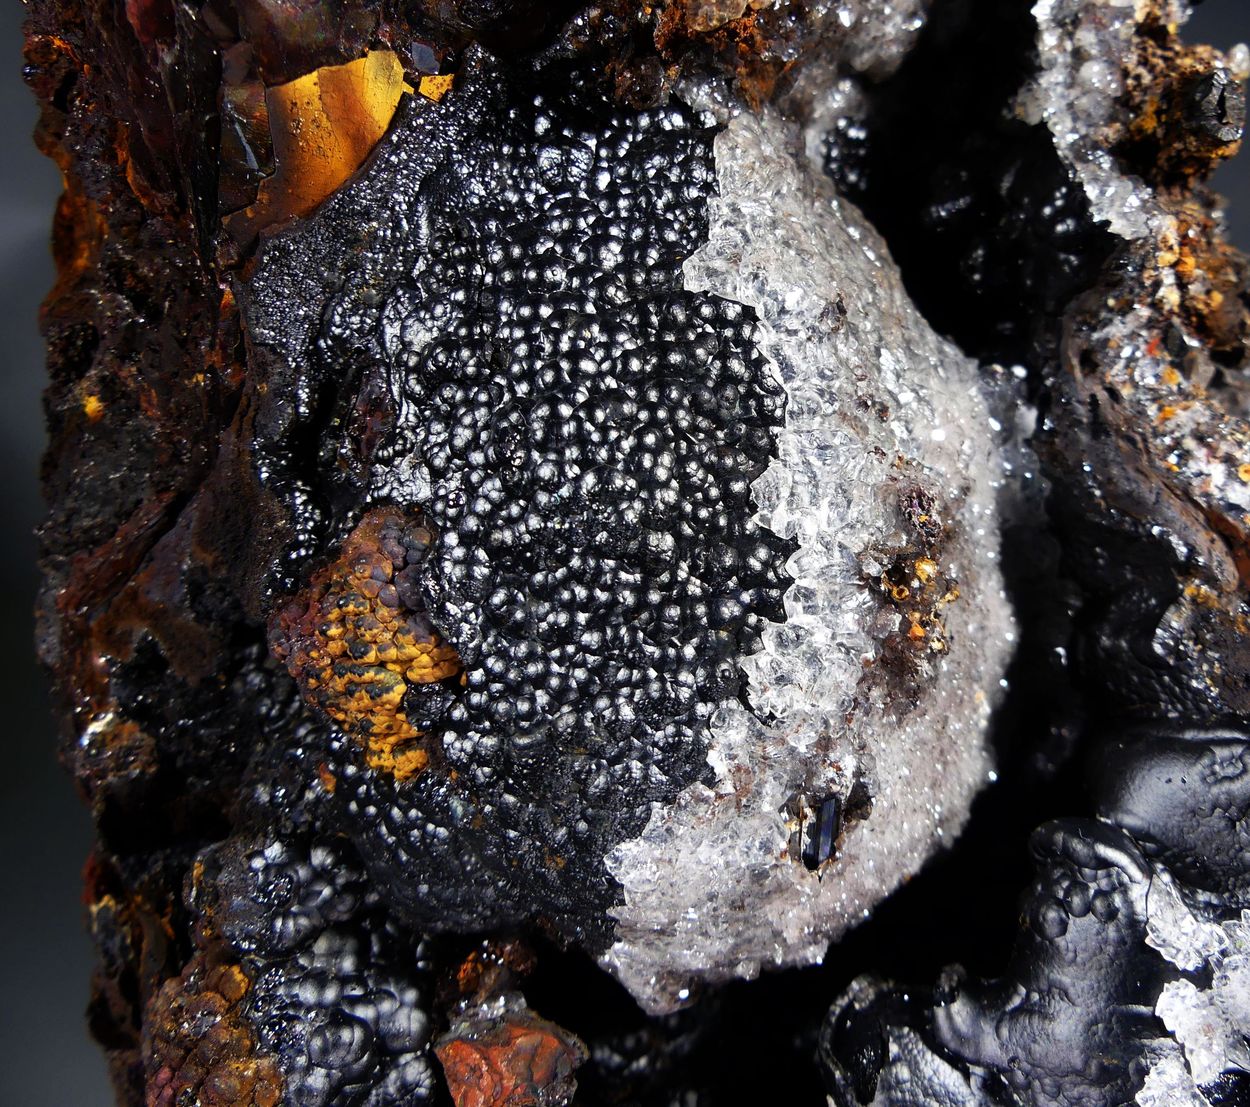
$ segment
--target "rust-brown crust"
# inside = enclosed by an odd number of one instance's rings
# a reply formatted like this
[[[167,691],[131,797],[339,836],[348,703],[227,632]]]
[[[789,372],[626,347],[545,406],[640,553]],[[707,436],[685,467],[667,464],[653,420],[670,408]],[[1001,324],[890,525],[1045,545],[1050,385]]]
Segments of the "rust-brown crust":
[[[434,1048],[456,1107],[557,1107],[570,1101],[576,1089],[574,1072],[589,1056],[583,1043],[574,1035],[530,1010],[516,988],[520,979],[532,971],[536,963],[533,951],[519,939],[485,940],[465,957],[443,991],[442,1000],[455,1011],[451,1027]]]
[[[738,88],[748,103],[755,107],[772,98],[782,77],[795,65],[797,58],[778,48],[784,40],[784,32],[776,14],[755,3],[708,3],[704,0],[674,0],[663,8],[657,22],[654,38],[657,50],[669,67],[680,65],[686,54],[696,50],[711,54],[725,69],[733,74]]]
[[[528,1012],[503,1016],[487,1029],[469,1034],[445,1038],[435,1047],[456,1107],[534,1107],[568,1101],[553,1098],[553,1089],[569,1082],[575,1069],[585,1057],[584,1047],[559,1027]]]
[[[242,1009],[252,982],[240,964],[231,961],[217,946],[195,954],[180,976],[166,981],[148,1008],[144,1022],[144,1054],[146,1069],[145,1107],[178,1107],[191,1102],[203,1107],[275,1107],[282,1102],[283,1081],[275,1058],[259,1052],[256,1032]]]
[[[640,108],[656,103],[686,74],[699,72],[723,76],[743,101],[754,108],[782,94],[805,58],[830,45],[828,39],[842,29],[833,21],[827,21],[810,5],[796,1],[777,6],[761,0],[606,0],[586,6],[566,28],[562,39],[576,49],[601,53],[603,71],[617,100]]]
[[[141,887],[130,887],[115,868],[99,855],[93,855],[84,870],[84,890],[89,930],[101,958],[94,975],[88,1018],[93,1033],[106,1045],[110,1075],[121,1103],[143,1103],[145,1082],[142,1049],[142,1011],[171,973],[178,972],[179,954],[174,934],[180,904],[169,898],[158,880],[145,881]]]
[[[1119,135],[1110,136],[1116,152],[1133,171],[1161,187],[1188,191],[1196,180],[1206,177],[1213,165],[1238,153],[1245,120],[1245,98],[1230,75],[1221,72],[1219,53],[1210,46],[1182,43],[1176,26],[1167,24],[1157,8],[1147,12],[1134,42],[1134,55],[1125,72],[1125,122]]]

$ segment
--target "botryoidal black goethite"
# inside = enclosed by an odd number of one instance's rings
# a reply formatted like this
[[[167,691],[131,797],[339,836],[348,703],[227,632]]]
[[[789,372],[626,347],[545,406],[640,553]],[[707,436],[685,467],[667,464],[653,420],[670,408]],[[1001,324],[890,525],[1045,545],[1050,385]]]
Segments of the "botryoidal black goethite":
[[[311,3],[297,15],[251,0],[62,17],[57,0],[33,0],[28,75],[46,107],[39,138],[68,173],[56,234],[61,277],[47,310],[53,422],[41,645],[74,726],[65,748],[100,830],[87,887],[102,965],[92,1013],[123,1101],[170,1107],[567,1103],[577,1083],[604,1101],[738,1103],[744,1096],[856,1106],[1243,1103],[1250,987],[1247,536],[1250,441],[1239,386],[1250,330],[1244,260],[1224,244],[1204,175],[1237,144],[1246,56],[1181,45],[1178,2],[867,2],[553,5]],[[1025,821],[1036,830],[1018,941],[1000,979],[980,984],[945,954],[1002,965],[1006,894],[1025,858]],[[963,830],[977,792],[997,778],[972,835],[925,875],[920,867]],[[719,991],[768,967],[814,965],[830,966]]]
[[[435,1081],[429,1049],[435,1030],[429,1011],[433,981],[421,941],[391,926],[375,892],[349,851],[334,843],[314,844],[298,834],[285,841],[260,835],[237,838],[203,856],[189,895],[201,932],[211,934],[238,962],[252,982],[239,1002],[240,1014],[255,1031],[257,1057],[277,1059],[286,1102],[310,1105],[423,1103],[432,1097]]]
[[[613,844],[638,834],[651,810],[707,774],[706,723],[720,702],[744,693],[737,657],[756,648],[762,621],[780,618],[789,543],[751,521],[750,487],[774,454],[784,395],[752,341],[753,314],[743,306],[681,288],[681,264],[706,238],[706,201],[713,187],[711,128],[681,107],[603,116],[565,96],[527,93],[490,73],[470,79],[440,106],[412,107],[365,178],[299,231],[264,248],[252,285],[252,333],[274,348],[307,331],[305,347],[285,346],[312,391],[339,389],[344,374],[356,373],[388,403],[361,500],[423,515],[431,534],[428,553],[402,577],[392,607],[423,610],[460,659],[434,698],[413,680],[391,710],[411,720],[409,745],[422,751],[420,773],[377,772],[362,764],[353,743],[335,740],[328,761],[342,820],[392,902],[414,926],[480,930],[542,916],[561,933],[603,939],[617,892],[602,863]],[[298,297],[299,282],[330,275],[314,251],[326,241],[350,266],[327,304]],[[454,120],[460,139],[439,158],[434,151],[445,120]],[[381,739],[382,723],[366,721],[366,744]],[[346,234],[361,238],[350,254],[340,244]],[[344,560],[361,557],[349,541]]]

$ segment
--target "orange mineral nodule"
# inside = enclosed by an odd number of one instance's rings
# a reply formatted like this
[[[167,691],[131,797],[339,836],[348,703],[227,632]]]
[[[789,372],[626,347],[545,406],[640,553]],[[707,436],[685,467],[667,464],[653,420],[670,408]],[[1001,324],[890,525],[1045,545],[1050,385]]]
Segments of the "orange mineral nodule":
[[[429,757],[404,707],[409,688],[454,678],[462,670],[457,651],[438,634],[424,611],[414,607],[407,585],[428,553],[433,536],[424,521],[384,507],[367,513],[344,543],[339,558],[314,575],[307,589],[275,617],[271,629],[271,643],[276,655],[285,662],[306,697],[364,746],[368,765],[405,781],[426,768]]]

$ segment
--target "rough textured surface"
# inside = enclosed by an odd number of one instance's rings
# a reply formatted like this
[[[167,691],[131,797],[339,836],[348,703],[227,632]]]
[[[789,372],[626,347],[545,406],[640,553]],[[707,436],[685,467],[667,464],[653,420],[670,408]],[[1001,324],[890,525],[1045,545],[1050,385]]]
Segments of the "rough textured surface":
[[[585,1058],[585,1048],[555,1025],[534,1016],[523,1004],[502,1000],[473,1015],[462,1015],[436,1048],[457,1107],[486,1107],[491,1104],[520,1105],[571,1098],[576,1088],[572,1072]]]
[[[787,399],[777,458],[753,486],[758,521],[798,545],[787,566],[795,582],[785,596],[785,622],[765,628],[762,649],[744,660],[751,711],[730,703],[712,720],[710,759],[717,780],[688,789],[670,811],[658,806],[641,837],[616,847],[609,865],[624,889],[617,939],[606,959],[637,993],[657,1005],[671,1004],[694,977],[738,975],[763,963],[819,960],[830,939],[863,917],[882,894],[916,870],[937,844],[954,839],[989,768],[982,737],[1012,645],[1013,627],[997,566],[995,488],[1002,474],[988,412],[971,363],[932,333],[907,300],[882,243],[854,210],[796,161],[797,133],[775,119],[737,116],[716,139],[717,190],[708,243],[685,263],[685,283],[749,305],[760,317],[758,344],[784,386]],[[797,864],[827,803],[843,813],[813,864]],[[712,857],[718,858],[716,880],[700,879]]]
[[[262,1051],[245,1011],[241,1009],[253,985],[240,966],[204,954],[193,958],[180,976],[166,981],[145,1015],[145,1044],[147,1102],[155,1107],[167,1107],[189,1101],[222,1107],[239,1103],[251,1107],[273,1107],[282,1101],[285,1086],[276,1059]]]
[[[715,707],[741,691],[740,656],[754,650],[764,621],[780,616],[787,542],[750,520],[749,487],[772,454],[784,397],[752,344],[752,316],[737,304],[680,291],[680,264],[705,234],[711,135],[692,113],[676,108],[596,119],[574,96],[523,93],[489,70],[397,130],[364,178],[303,229],[267,245],[253,280],[252,335],[286,360],[279,372],[329,378],[327,367],[348,364],[392,393],[363,496],[423,511],[433,530],[429,552],[394,597],[401,611],[422,610],[459,655],[464,680],[422,704],[425,745],[438,764],[402,789],[350,762],[340,767],[345,820],[396,904],[423,926],[478,928],[542,916],[568,933],[602,934],[613,893],[602,860],[610,845],[637,832],[651,809],[706,773],[706,724]],[[349,259],[343,240],[363,239],[360,260],[342,275],[323,264],[327,252]],[[327,308],[294,292],[320,280],[344,285]],[[441,159],[436,145],[451,120],[461,131],[461,145]]]
[[[1205,175],[1238,145],[1246,57],[1183,44],[1180,3],[989,0],[539,4],[530,0],[130,2],[31,0],[27,75],[45,110],[38,138],[67,180],[54,231],[60,278],[46,307],[51,432],[40,641],[66,725],[63,752],[99,827],[86,893],[101,961],[91,1015],[123,1102],[305,1105],[818,1102],[896,1104],[1226,1104],[1246,1101],[1250,637],[1245,371],[1250,320],[1245,261],[1225,244]]]
[[[388,926],[376,898],[350,854],[341,847],[267,838],[238,839],[203,856],[193,877],[192,905],[198,916],[200,942],[219,940],[238,958],[253,983],[242,998],[241,1015],[255,1030],[260,1053],[283,1075],[283,1103],[369,1107],[430,1102],[433,1094],[429,973],[421,946]]]
[[[367,767],[406,781],[429,764],[429,754],[420,741],[426,717],[437,712],[437,700],[446,698],[461,672],[460,656],[435,630],[422,603],[420,573],[435,537],[422,520],[382,510],[369,513],[346,540],[339,560],[312,578],[308,595],[277,614],[271,633],[274,652],[285,662],[307,698],[365,747]]]
[[[602,0],[578,11],[552,45],[552,53],[597,53],[618,100],[643,107],[688,80],[710,78],[727,98],[756,107],[773,98],[786,98],[814,70],[827,76],[839,69],[880,78],[897,67],[915,41],[931,0],[667,0],[654,4],[636,4],[626,0]]]
[[[1088,217],[1105,220],[1119,241],[1098,285],[1068,306],[1059,331],[1046,342],[1049,413],[1036,441],[1049,479],[1052,518],[1067,544],[1066,569],[1087,595],[1070,643],[1088,712],[1086,777],[1101,821],[1062,820],[1034,837],[1037,880],[1024,897],[1022,929],[1003,977],[982,985],[948,969],[931,991],[895,991],[877,981],[860,981],[833,1007],[822,1040],[835,1098],[844,1103],[910,1103],[928,1096],[969,1103],[1243,1103],[1250,1028],[1244,1001],[1246,711],[1244,406],[1235,380],[1247,361],[1245,263],[1224,244],[1199,180],[1236,145],[1244,120],[1244,95],[1236,85],[1244,60],[1182,45],[1176,36],[1179,5],[1037,3],[1039,72],[1017,103],[1053,133],[1056,150],[1088,198]]]
[[[252,282],[251,334],[280,360],[274,372],[330,388],[327,366],[351,365],[375,396],[389,389],[364,496],[422,511],[437,535],[399,606],[426,612],[465,664],[464,688],[426,706],[423,754],[439,764],[404,788],[331,757],[347,824],[397,906],[423,926],[481,927],[541,914],[560,930],[614,940],[606,960],[648,1005],[670,1007],[692,980],[751,973],[758,964],[818,960],[827,944],[956,833],[988,769],[981,741],[1013,634],[994,560],[996,448],[971,365],[931,334],[910,306],[870,232],[799,166],[780,122],[771,145],[742,117],[713,145],[707,124],[685,108],[625,115],[592,125],[588,99],[547,95],[505,110],[509,85],[488,70],[399,127],[363,178],[304,227],[267,244]],[[824,804],[842,811],[821,854],[803,865],[804,838]],[[462,130],[453,161],[437,151],[452,122]],[[720,881],[698,879],[710,855],[727,858]],[[783,222],[807,227],[769,252]],[[345,285],[323,309],[316,288]],[[743,908],[759,916],[757,929],[740,925]]]

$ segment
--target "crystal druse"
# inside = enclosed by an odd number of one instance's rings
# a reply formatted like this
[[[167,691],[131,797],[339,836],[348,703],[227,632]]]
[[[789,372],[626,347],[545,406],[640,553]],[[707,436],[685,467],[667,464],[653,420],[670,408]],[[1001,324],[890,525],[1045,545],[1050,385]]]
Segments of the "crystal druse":
[[[614,943],[604,959],[643,998],[671,995],[695,976],[725,977],[755,972],[759,965],[820,960],[830,939],[861,919],[939,844],[953,840],[989,770],[985,730],[1012,647],[1013,622],[999,573],[995,492],[1003,477],[992,421],[972,362],[931,330],[909,302],[880,236],[803,161],[799,131],[773,116],[734,115],[714,141],[716,181],[707,242],[684,263],[685,286],[747,305],[759,319],[755,342],[786,391],[775,456],[753,486],[757,522],[798,545],[786,564],[794,582],[784,595],[785,617],[763,629],[761,648],[742,659],[748,701],[726,703],[712,719],[708,755],[716,780],[686,788],[670,809],[656,806],[642,835],[615,847],[608,866],[624,888]],[[804,865],[799,838],[815,832],[823,803],[841,813],[835,848]]]
[[[370,1107],[791,1102],[854,1105],[1245,1104],[1250,1070],[1250,435],[1243,384],[1250,330],[1245,260],[1226,244],[1207,174],[1241,139],[1247,58],[1180,42],[1181,0],[562,0],[30,3],[27,75],[44,108],[38,140],[66,173],[54,234],[60,276],[46,307],[52,425],[40,640],[65,723],[64,751],[99,831],[86,889],[100,961],[91,1016],[122,1103],[159,1107]]]
[[[362,769],[349,745],[332,761],[346,825],[399,908],[422,927],[477,929],[539,915],[590,944],[643,1002],[663,1009],[694,981],[754,973],[759,965],[811,961],[959,829],[988,769],[983,734],[1011,648],[1011,621],[996,563],[998,453],[974,364],[932,333],[908,301],[882,241],[803,159],[799,131],[778,118],[737,115],[721,127],[687,107],[594,120],[570,93],[527,95],[485,61],[440,103],[411,111],[361,176],[306,222],[267,241],[252,279],[250,331],[260,359],[310,394],[348,366],[396,411],[393,437],[375,447],[362,500],[423,513],[436,537],[397,603],[422,610],[458,652],[466,674],[425,699],[420,729],[431,767],[404,781]],[[823,803],[838,811],[835,837],[813,861],[802,856]]]

